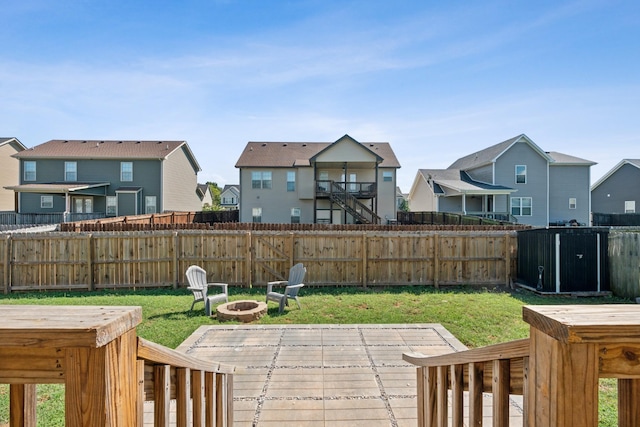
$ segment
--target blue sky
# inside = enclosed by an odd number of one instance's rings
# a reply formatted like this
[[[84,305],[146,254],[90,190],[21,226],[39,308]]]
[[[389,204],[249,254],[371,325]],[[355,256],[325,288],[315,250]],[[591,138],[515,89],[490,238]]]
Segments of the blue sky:
[[[390,142],[402,166],[398,173],[398,185],[408,193],[418,168],[445,168],[460,157],[523,133],[546,151],[557,151],[598,162],[592,169],[593,183],[624,158],[640,158],[640,1],[476,1],[186,0],[178,1],[2,0],[0,10],[0,137],[17,136],[28,148],[53,139],[133,139],[186,140],[202,166],[199,182],[214,181],[221,185],[238,182],[238,170],[233,167],[247,141],[335,141],[346,133],[361,142]]]

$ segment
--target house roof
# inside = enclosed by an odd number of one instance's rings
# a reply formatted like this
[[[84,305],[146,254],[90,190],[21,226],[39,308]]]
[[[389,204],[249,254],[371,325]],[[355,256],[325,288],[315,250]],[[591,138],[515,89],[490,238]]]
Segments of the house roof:
[[[591,188],[592,191],[614,174],[618,170],[625,165],[628,164],[639,169],[640,169],[640,159],[623,159],[609,171],[593,184]]]
[[[203,196],[210,190],[209,186],[206,184],[197,184],[197,186],[196,190]]]
[[[334,143],[324,142],[248,142],[235,166],[236,168],[253,167],[285,167],[310,166],[310,159]],[[399,162],[389,143],[385,142],[358,142],[362,146],[381,158],[380,167],[390,167],[400,168]]]
[[[494,162],[508,149],[517,142],[523,141],[529,145],[543,157],[550,161],[552,161],[551,157],[546,153],[524,134],[522,134],[517,136],[461,158],[460,158],[448,167],[451,169],[467,170],[472,169],[490,164]]]
[[[444,193],[443,187],[451,189],[460,193],[475,194],[509,194],[517,190],[505,186],[488,184],[473,180],[467,173],[459,169],[420,169],[419,172],[427,182],[432,181],[434,185],[434,191],[437,193]]]
[[[235,194],[239,194],[239,185],[232,185],[228,184],[224,186],[222,192],[221,190],[221,194],[227,191],[231,191],[237,193]]]
[[[17,138],[13,137],[0,137],[0,146],[7,144],[13,144],[17,151],[22,151],[27,149]]]
[[[57,159],[165,159],[173,153],[184,147],[196,170],[201,171],[200,167],[185,141],[161,141],[113,140],[52,140],[12,155],[20,159],[36,159],[40,158]]]
[[[552,166],[557,165],[555,166],[562,165],[585,165],[592,166],[598,163],[592,161],[569,155],[557,152],[552,151],[546,153],[551,157],[553,161],[550,165]]]
[[[4,187],[5,189],[17,191],[25,193],[44,193],[48,194],[55,193],[71,193],[77,191],[91,189],[91,188],[106,187],[111,184],[107,182],[84,182],[86,183],[75,182],[71,183],[68,182],[64,183],[43,183],[39,184],[35,183]]]

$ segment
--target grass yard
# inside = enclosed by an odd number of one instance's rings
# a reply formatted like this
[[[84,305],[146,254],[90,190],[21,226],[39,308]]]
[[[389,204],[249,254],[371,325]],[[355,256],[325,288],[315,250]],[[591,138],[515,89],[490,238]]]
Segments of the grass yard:
[[[522,319],[522,305],[559,304],[596,304],[629,302],[615,298],[586,298],[540,297],[526,291],[462,287],[448,288],[437,290],[432,287],[332,288],[304,288],[301,294],[302,311],[294,305],[279,316],[276,303],[269,303],[269,313],[254,324],[293,324],[440,323],[468,347],[476,347],[528,337],[529,327]],[[189,311],[193,298],[186,289],[177,290],[111,291],[88,293],[41,293],[10,295],[0,295],[0,304],[77,305],[113,305],[142,306],[143,320],[138,329],[139,336],[172,348],[176,347],[201,325],[220,324],[216,319],[205,316],[202,302],[197,303],[194,311]],[[43,385],[38,387],[39,399],[38,412],[39,426],[64,426],[63,406],[64,402],[61,386]],[[617,426],[617,395],[615,381],[603,380],[601,384],[600,412],[601,426]],[[263,299],[265,289],[248,289],[230,288],[230,300]],[[0,384],[0,427],[8,422],[8,386]]]

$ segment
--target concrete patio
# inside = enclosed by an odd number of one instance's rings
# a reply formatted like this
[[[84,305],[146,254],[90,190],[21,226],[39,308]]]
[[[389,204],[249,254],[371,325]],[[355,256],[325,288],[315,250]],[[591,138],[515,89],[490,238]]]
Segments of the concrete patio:
[[[416,394],[416,368],[402,360],[402,352],[413,351],[434,355],[464,350],[465,346],[439,324],[399,324],[377,325],[364,324],[360,325],[252,325],[202,326],[177,349],[193,356],[233,364],[238,368],[234,379],[234,425],[259,427],[282,426],[362,426],[373,427],[382,426],[415,427],[417,423]],[[515,400],[510,409],[512,425],[522,425],[521,405]],[[491,425],[491,396],[485,395],[485,425]],[[150,404],[144,421],[152,421],[152,408]]]

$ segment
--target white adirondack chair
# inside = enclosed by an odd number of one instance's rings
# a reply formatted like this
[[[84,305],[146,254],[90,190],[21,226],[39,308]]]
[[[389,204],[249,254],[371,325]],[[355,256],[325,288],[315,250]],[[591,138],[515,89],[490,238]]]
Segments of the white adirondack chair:
[[[203,301],[205,304],[205,312],[209,317],[211,314],[211,305],[220,302],[228,302],[228,284],[224,283],[207,283],[206,271],[200,267],[192,264],[186,271],[186,275],[189,285],[187,289],[193,293],[194,299],[191,308],[192,311],[196,302]],[[219,292],[215,293],[211,293],[211,289],[219,288]]]
[[[284,281],[275,281],[267,283],[267,289],[266,302],[273,301],[279,303],[279,312],[282,313],[285,306],[288,306],[288,300],[290,299],[295,300],[300,310],[301,306],[298,297],[299,290],[304,286],[303,281],[306,273],[306,269],[301,262],[290,268],[288,280]],[[273,290],[274,286],[285,286],[284,292],[280,293]]]

